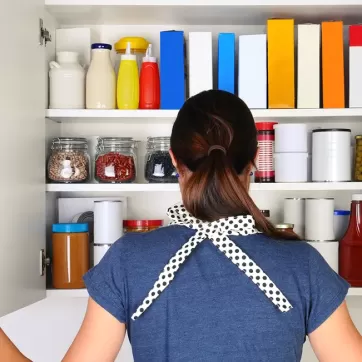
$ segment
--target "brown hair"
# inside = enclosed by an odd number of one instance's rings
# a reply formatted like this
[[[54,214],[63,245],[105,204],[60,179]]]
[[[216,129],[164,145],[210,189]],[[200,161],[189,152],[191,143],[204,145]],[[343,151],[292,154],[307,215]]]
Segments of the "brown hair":
[[[177,161],[180,173],[186,177],[182,189],[182,197],[185,208],[195,217],[205,221],[213,221],[225,217],[250,214],[255,220],[257,228],[268,236],[281,239],[298,239],[297,234],[277,231],[273,225],[264,217],[251,198],[241,176],[246,177],[254,160],[257,150],[257,133],[253,117],[249,109],[241,99],[230,93],[218,90],[209,90],[201,93],[188,99],[179,112],[173,127],[171,138],[171,148]],[[210,151],[211,146],[221,146],[214,148]]]

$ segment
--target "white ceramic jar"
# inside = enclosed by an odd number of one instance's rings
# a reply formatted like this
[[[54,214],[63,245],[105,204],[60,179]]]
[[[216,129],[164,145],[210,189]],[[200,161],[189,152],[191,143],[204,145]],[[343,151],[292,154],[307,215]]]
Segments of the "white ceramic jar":
[[[284,198],[284,214],[283,223],[289,223],[295,225],[293,230],[296,234],[302,238],[304,238],[305,222],[305,198]]]
[[[319,182],[340,182],[351,181],[352,171],[351,135],[351,129],[316,129],[312,131],[312,181]]]
[[[78,53],[74,52],[58,52],[56,55],[56,61],[50,62],[49,67],[50,65],[49,78],[50,79],[49,86],[49,108],[54,109],[84,109],[85,105],[85,72],[82,66],[78,62]]]
[[[339,245],[338,241],[318,241],[316,242],[308,242],[308,244],[315,248],[322,256],[332,269],[337,273],[338,273],[339,267],[338,269],[339,249]]]
[[[279,183],[284,182],[308,182],[308,153],[274,153],[275,177],[275,182]]]
[[[306,124],[294,124],[278,124],[274,125],[275,135],[275,153],[308,153],[308,147],[307,136],[308,136]]]
[[[86,78],[86,109],[116,109],[116,75],[110,59],[110,51],[113,47],[109,44],[101,43],[94,43],[92,46],[92,60]]]

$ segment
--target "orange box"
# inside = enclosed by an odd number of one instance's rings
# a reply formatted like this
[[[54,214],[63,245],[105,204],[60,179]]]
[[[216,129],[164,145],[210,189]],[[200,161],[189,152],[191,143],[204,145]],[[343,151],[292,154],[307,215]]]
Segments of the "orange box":
[[[343,21],[336,21],[334,22],[322,22],[322,77],[323,99],[323,108],[345,108],[345,92],[344,88],[345,84],[344,77],[344,64],[343,41]]]
[[[294,48],[294,19],[270,19],[267,23],[268,60],[268,108],[295,108],[295,71]]]

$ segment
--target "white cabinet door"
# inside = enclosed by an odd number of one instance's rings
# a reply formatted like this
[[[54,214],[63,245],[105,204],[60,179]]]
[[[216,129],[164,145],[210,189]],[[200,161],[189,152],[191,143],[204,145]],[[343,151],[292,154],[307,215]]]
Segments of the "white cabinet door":
[[[44,0],[1,0],[0,5],[0,32],[1,36],[0,49],[0,160],[0,316],[37,301],[45,297],[45,278],[39,274],[39,252],[45,245],[45,127],[44,112],[46,81],[44,47],[39,45],[39,19],[43,16]]]

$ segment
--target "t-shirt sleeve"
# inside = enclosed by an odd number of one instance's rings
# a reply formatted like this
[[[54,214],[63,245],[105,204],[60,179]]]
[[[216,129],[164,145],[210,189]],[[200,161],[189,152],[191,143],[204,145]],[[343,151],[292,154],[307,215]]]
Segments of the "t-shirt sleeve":
[[[318,251],[311,247],[309,260],[310,286],[310,290],[309,311],[307,323],[307,334],[311,333],[327,320],[342,303],[344,301],[349,289],[349,284],[332,269]]]
[[[116,318],[120,323],[126,323],[127,311],[125,303],[126,298],[125,267],[124,263],[121,261],[124,259],[122,253],[122,239],[120,239],[111,247],[102,259],[99,264],[86,273],[83,278],[90,297],[98,304]]]

